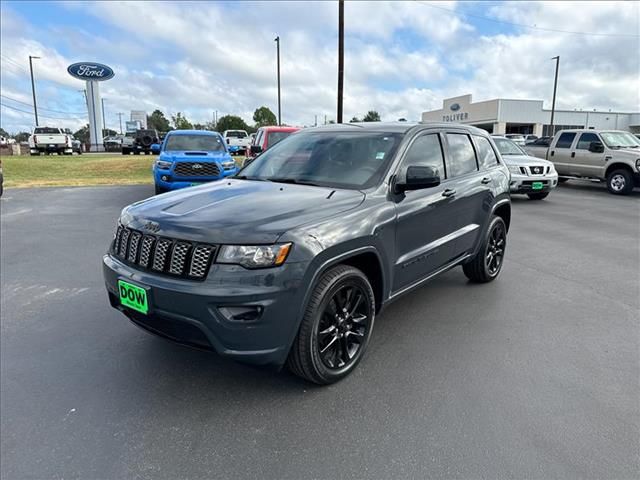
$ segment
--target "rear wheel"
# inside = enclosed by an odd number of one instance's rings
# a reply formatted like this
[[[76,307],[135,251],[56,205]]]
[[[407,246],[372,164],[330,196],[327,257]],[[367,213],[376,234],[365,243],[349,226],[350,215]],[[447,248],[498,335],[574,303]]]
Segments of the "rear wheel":
[[[129,155],[130,152],[128,148],[122,148],[122,155]]]
[[[373,328],[375,313],[375,300],[372,288],[366,276],[358,269],[345,265],[339,265],[324,273],[313,291],[287,361],[288,366],[293,373],[311,382],[319,384],[328,384],[333,383],[345,377],[354,369],[363,356]]]
[[[485,237],[480,249],[474,258],[468,263],[463,265],[464,274],[473,282],[484,283],[494,280],[500,272],[502,267],[506,245],[507,235],[507,231],[506,226],[502,218],[494,215],[486,232]]]
[[[621,195],[625,195],[630,194],[633,189],[633,178],[631,173],[625,169],[618,169],[611,172],[607,177],[607,187],[610,193]]]
[[[541,192],[539,193],[531,193],[527,194],[530,199],[533,200],[541,200],[545,198],[549,195],[549,192]]]

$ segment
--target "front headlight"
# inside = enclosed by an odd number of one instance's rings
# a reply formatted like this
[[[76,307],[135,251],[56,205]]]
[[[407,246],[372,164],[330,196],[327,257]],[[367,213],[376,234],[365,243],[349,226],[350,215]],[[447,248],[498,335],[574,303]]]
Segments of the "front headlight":
[[[521,174],[520,167],[512,165],[509,165],[508,168],[511,173],[517,174]]]
[[[222,166],[224,170],[230,170],[234,168],[235,166],[235,162],[233,161],[228,161],[226,162],[222,162]]]
[[[157,160],[156,162],[156,166],[161,169],[170,169],[172,165],[172,162]]]
[[[247,268],[262,268],[278,266],[282,265],[287,257],[292,245],[290,242],[285,244],[244,246],[232,245],[223,245],[220,249],[216,262],[227,264],[237,264]]]

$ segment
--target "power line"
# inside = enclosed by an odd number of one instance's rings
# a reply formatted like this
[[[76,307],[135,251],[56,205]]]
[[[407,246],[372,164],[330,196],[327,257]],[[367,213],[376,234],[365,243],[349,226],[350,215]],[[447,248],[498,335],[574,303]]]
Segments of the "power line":
[[[0,54],[0,58],[1,56],[5,61],[14,66],[20,69],[26,73],[27,74],[29,74],[29,71],[23,66],[17,63],[17,62],[10,58]]]
[[[59,113],[73,115],[83,115],[87,113],[85,112],[73,112],[61,111],[47,108],[39,106],[39,110],[44,110],[55,113]],[[0,97],[2,97],[8,100],[33,108],[32,104],[15,99],[2,94],[0,94]]]
[[[84,120],[84,119],[77,117],[54,117],[50,116],[40,115],[41,117],[50,119],[61,120]],[[34,114],[33,113],[33,112],[22,110],[20,109],[4,103],[0,102],[0,105],[7,108],[23,113],[30,115]]]
[[[460,15],[484,20],[492,22],[536,30],[558,33],[593,36],[615,37],[622,38],[640,38],[640,35],[636,34],[619,34],[607,33],[591,32],[569,31],[542,27],[499,20],[494,18],[475,14],[452,10],[447,8],[434,5],[418,0],[413,0],[417,3],[433,8],[445,11],[455,15]]]

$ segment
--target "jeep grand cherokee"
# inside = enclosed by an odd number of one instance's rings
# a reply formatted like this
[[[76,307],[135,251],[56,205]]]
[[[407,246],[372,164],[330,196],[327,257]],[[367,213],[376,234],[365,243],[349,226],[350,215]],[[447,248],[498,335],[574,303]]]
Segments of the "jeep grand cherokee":
[[[502,267],[510,218],[509,174],[488,134],[471,126],[409,123],[336,125],[304,130],[268,150],[231,179],[178,191],[135,203],[122,211],[109,252],[104,256],[104,275],[111,304],[143,329],[184,344],[217,351],[221,355],[256,364],[288,365],[295,374],[320,385],[335,382],[350,373],[362,358],[373,331],[375,317],[386,304],[438,274],[459,265],[470,280],[483,283],[496,279]]]

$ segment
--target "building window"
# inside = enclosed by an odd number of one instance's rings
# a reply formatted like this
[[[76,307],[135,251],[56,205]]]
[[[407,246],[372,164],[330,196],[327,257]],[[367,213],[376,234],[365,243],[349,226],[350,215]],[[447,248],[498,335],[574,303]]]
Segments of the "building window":
[[[552,136],[556,133],[561,130],[570,129],[584,129],[584,125],[554,125],[553,134],[551,131],[551,125],[544,125],[543,128],[543,135],[541,136]]]

